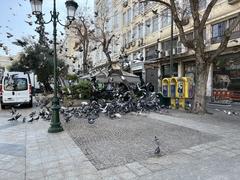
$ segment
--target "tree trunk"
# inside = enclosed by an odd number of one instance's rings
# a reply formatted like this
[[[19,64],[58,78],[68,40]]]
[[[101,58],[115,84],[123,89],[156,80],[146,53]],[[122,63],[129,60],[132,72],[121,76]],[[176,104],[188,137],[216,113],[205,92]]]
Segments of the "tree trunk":
[[[206,86],[208,71],[207,64],[201,54],[196,52],[196,66],[195,83],[195,89],[194,96],[193,109],[192,109],[194,113],[206,113],[206,98],[205,100],[206,92]]]

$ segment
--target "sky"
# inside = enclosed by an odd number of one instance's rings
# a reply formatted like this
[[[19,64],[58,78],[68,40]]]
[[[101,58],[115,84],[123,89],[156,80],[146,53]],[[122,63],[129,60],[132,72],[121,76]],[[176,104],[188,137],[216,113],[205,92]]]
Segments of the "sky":
[[[0,7],[1,16],[0,17],[0,42],[9,49],[8,55],[0,46],[0,56],[8,56],[15,55],[23,50],[22,48],[11,43],[18,39],[22,39],[22,37],[29,37],[35,35],[38,40],[38,34],[34,31],[36,27],[34,23],[36,19],[33,15],[30,19],[27,14],[32,14],[31,6],[29,0],[3,0],[2,4]],[[93,13],[94,0],[75,0],[79,6],[78,10],[83,11],[89,13]],[[53,7],[53,0],[43,0],[43,5],[42,9],[44,14],[45,14],[44,18],[45,22],[50,20],[50,12]],[[59,18],[64,23],[66,19],[66,9],[65,4],[66,0],[56,0],[57,11],[60,13]],[[52,29],[53,24],[51,23],[45,26],[46,32],[49,32],[49,38],[52,39]],[[64,28],[59,25],[57,26],[58,33],[58,38],[60,38],[60,31],[64,32]],[[13,37],[7,39],[7,32],[12,33]],[[32,27],[24,21],[32,22],[33,23]]]

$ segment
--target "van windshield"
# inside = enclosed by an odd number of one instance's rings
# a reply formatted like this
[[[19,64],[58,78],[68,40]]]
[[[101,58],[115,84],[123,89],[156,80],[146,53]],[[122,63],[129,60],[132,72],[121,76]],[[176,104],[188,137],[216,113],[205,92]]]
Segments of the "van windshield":
[[[7,91],[21,91],[26,90],[28,89],[27,84],[27,79],[25,78],[15,78],[11,79],[9,78],[5,78],[4,81],[4,90]]]

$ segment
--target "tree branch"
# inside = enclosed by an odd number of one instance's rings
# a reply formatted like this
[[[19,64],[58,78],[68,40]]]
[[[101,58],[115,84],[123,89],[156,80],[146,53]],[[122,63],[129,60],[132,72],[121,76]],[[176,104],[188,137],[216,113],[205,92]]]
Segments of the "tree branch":
[[[212,10],[212,9],[217,2],[219,0],[211,0],[211,1],[208,5],[202,17],[199,28],[202,29],[203,29],[206,23],[206,21],[207,21],[210,14]]]
[[[139,0],[139,3],[146,3],[151,1],[160,3],[161,4],[162,4],[170,9],[171,9],[171,4],[165,1],[161,0]]]

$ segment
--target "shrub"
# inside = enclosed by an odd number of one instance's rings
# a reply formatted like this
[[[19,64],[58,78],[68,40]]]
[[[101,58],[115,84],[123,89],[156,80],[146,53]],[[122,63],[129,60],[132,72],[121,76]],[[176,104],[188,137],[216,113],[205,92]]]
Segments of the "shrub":
[[[91,83],[88,81],[84,80],[80,80],[78,84],[73,85],[72,84],[69,88],[71,92],[72,97],[75,98],[80,98],[81,96],[81,99],[89,99],[91,95],[91,89],[92,91]]]

